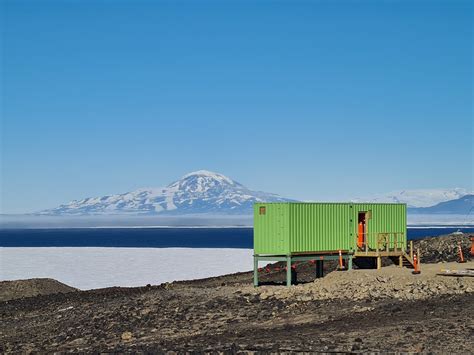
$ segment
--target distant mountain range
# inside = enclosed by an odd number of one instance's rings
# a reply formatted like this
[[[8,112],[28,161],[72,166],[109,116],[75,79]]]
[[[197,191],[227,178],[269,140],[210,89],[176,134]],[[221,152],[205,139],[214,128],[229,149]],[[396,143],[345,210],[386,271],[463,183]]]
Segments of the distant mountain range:
[[[92,197],[73,201],[55,208],[42,211],[38,215],[62,216],[113,215],[167,215],[171,216],[190,215],[250,215],[252,211],[252,205],[256,202],[279,202],[296,201],[275,194],[252,190],[233,180],[221,174],[202,170],[187,174],[180,179],[162,188],[145,188],[126,193],[99,197]],[[455,188],[453,189],[419,190],[407,190],[366,198],[355,199],[354,202],[386,202],[407,203],[409,214],[467,214],[473,206],[473,194],[464,189]]]
[[[467,195],[457,199],[439,203],[433,206],[429,207],[412,208],[408,208],[408,213],[415,214],[457,214],[466,215],[470,212],[474,214],[474,195]]]
[[[253,203],[258,202],[283,202],[292,200],[269,193],[251,190],[239,183],[221,174],[208,171],[200,170],[189,174],[163,188],[140,189],[135,191],[109,196],[88,198],[73,201],[55,208],[38,213],[44,215],[105,215],[120,214],[153,215],[157,214],[164,215],[222,214],[243,215],[251,214]]]
[[[454,188],[450,189],[427,189],[407,190],[397,191],[385,194],[377,195],[369,197],[354,199],[354,202],[364,201],[394,203],[406,203],[408,207],[430,207],[442,202],[459,199],[467,195],[474,194],[474,192],[461,188]]]

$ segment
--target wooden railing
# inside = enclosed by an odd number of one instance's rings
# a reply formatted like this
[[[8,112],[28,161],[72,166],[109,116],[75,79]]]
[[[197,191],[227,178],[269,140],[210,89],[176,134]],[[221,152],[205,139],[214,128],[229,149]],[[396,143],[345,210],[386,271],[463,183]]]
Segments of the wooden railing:
[[[358,249],[365,252],[374,251],[385,251],[387,252],[396,251],[396,252],[405,250],[405,232],[384,232],[382,233],[368,233],[364,234],[364,239],[365,243],[360,247]]]
[[[377,250],[383,251],[402,251],[404,248],[404,232],[391,232],[389,233],[378,233],[377,238]]]

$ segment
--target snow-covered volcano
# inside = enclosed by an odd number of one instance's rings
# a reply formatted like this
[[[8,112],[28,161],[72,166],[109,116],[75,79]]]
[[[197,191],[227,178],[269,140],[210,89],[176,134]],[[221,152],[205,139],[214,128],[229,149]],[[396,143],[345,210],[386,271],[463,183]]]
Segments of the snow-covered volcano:
[[[54,215],[93,215],[116,214],[171,214],[175,215],[186,214],[235,214],[248,215],[252,213],[252,203],[263,201],[267,202],[292,201],[274,194],[251,190],[237,182],[221,174],[203,170],[187,174],[180,179],[162,188],[146,188],[122,194],[76,200],[53,209],[43,211],[39,214]]]

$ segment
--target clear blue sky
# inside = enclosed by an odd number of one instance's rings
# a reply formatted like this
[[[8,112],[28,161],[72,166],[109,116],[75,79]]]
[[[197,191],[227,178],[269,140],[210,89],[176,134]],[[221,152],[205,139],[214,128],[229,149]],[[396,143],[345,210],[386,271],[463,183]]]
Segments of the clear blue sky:
[[[123,192],[146,186],[162,186],[188,172],[200,169],[218,171],[252,188],[300,199],[342,199],[401,189],[473,186],[473,1],[179,1],[1,1],[2,54],[1,101],[1,212],[6,213],[30,212],[57,205],[73,199]]]

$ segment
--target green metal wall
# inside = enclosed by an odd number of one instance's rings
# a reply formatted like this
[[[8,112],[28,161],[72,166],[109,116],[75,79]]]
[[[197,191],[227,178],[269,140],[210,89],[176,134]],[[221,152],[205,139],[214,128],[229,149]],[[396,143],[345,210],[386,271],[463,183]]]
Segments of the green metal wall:
[[[358,212],[370,211],[371,215],[371,218],[367,220],[367,228],[369,245],[376,245],[377,233],[391,233],[400,232],[404,233],[403,246],[406,247],[406,204],[398,204],[380,203],[376,204],[372,203],[353,203],[351,208],[352,212],[351,220],[352,224],[351,228],[353,235],[357,236],[357,230]]]
[[[289,203],[263,203],[261,204],[254,204],[254,250],[255,254],[278,254],[285,255],[289,253]],[[264,206],[266,210],[262,216],[259,211],[261,206]]]
[[[290,252],[327,251],[344,250],[348,250],[353,247],[353,243],[350,237],[350,212],[349,205],[338,203],[289,203],[290,211],[290,218],[289,222],[290,228]]]
[[[375,245],[377,233],[404,232],[403,243],[406,247],[406,204],[346,203],[256,203],[254,207],[254,254],[274,254],[285,255],[290,253],[307,252],[319,252],[356,249],[358,218],[358,213],[370,211],[371,217],[367,222],[369,245]],[[265,206],[265,214],[260,214],[260,206]]]

